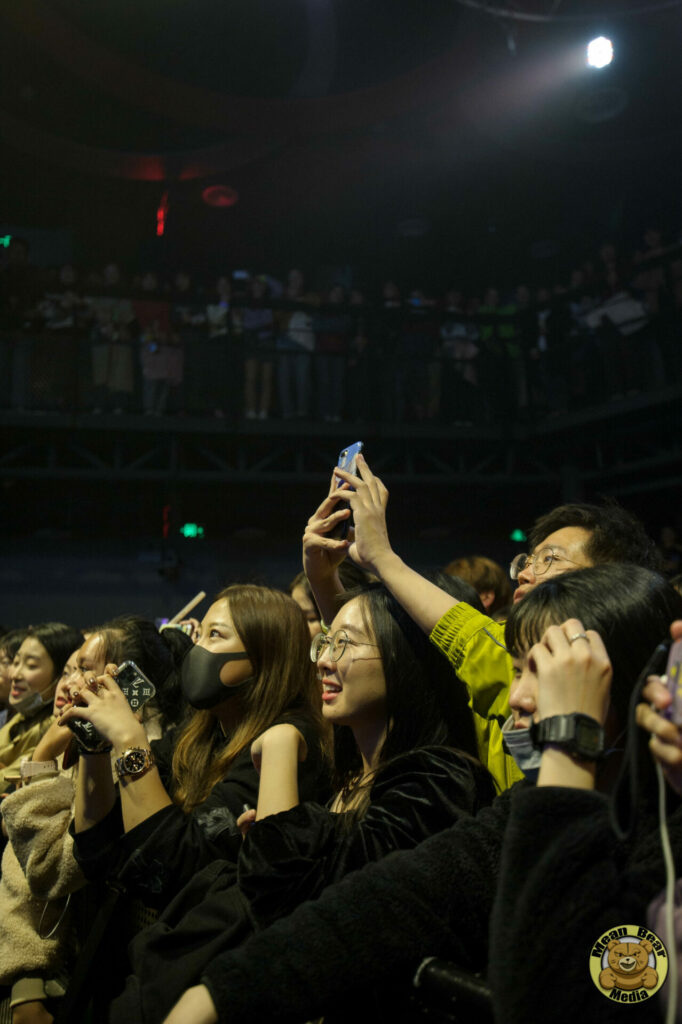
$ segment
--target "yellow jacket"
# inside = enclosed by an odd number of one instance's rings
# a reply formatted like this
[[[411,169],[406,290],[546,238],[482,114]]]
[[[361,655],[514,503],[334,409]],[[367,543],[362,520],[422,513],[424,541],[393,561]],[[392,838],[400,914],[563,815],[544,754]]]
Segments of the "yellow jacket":
[[[504,644],[504,625],[479,612],[464,602],[459,602],[441,617],[432,630],[430,639],[447,657],[459,677],[466,685],[473,714],[480,760],[490,771],[500,792],[524,777],[512,758],[503,750],[502,727],[510,713],[509,692],[514,672],[511,658]]]

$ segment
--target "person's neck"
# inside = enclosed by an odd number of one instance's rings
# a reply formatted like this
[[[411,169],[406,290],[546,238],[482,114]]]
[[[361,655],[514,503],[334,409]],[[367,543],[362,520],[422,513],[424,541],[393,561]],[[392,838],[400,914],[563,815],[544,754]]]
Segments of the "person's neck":
[[[243,703],[240,696],[236,695],[224,701],[211,710],[219,725],[224,736],[228,737],[231,736],[244,714]]]
[[[362,759],[362,778],[365,778],[375,771],[378,765],[380,754],[386,737],[387,725],[385,719],[365,723],[352,727],[354,738]]]

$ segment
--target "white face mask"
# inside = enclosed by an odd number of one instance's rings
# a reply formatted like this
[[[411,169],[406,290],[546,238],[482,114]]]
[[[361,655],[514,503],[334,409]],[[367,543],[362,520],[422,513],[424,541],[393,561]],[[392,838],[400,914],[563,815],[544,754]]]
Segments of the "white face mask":
[[[51,683],[47,691],[37,692],[30,692],[18,701],[12,702],[12,708],[15,712],[19,713],[25,718],[31,718],[44,708],[52,703],[53,693],[53,688]],[[43,697],[44,693],[50,694],[44,701]]]
[[[531,728],[515,729],[513,716],[509,716],[503,726],[502,731],[504,744],[508,752],[513,758],[517,766],[531,783],[537,781],[542,757],[542,750],[534,747],[531,738]]]

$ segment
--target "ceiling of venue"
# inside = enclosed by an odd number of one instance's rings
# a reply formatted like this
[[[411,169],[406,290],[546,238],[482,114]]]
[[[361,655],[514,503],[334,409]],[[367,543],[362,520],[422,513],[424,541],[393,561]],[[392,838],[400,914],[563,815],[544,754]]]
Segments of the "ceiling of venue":
[[[0,142],[2,149],[0,216],[6,223],[72,227],[84,246],[119,257],[131,243],[150,261],[160,254],[154,235],[158,202],[168,192],[168,230],[162,257],[176,265],[183,260],[271,266],[309,260],[364,263],[400,258],[449,261],[464,275],[470,265],[501,273],[522,254],[553,252],[554,239],[575,252],[607,235],[641,230],[647,220],[669,218],[677,187],[674,155],[682,146],[676,100],[682,86],[679,52],[682,5],[654,0],[495,0],[222,0],[24,0],[0,6]],[[590,37],[601,32],[614,39],[614,65],[598,73],[585,67],[584,48]],[[227,209],[206,204],[201,193],[213,184],[235,189],[239,199]]]

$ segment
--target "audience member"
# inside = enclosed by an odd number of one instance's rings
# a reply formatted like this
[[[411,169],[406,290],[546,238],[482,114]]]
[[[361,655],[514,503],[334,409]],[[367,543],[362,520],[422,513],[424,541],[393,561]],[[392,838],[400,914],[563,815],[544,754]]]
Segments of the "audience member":
[[[303,537],[304,567],[323,617],[328,618],[336,594],[341,588],[336,569],[347,555],[377,576],[447,657],[468,689],[479,742],[479,755],[502,790],[518,779],[518,771],[503,747],[501,723],[507,720],[509,688],[514,676],[512,661],[504,645],[504,626],[470,608],[465,602],[454,602],[451,596],[406,566],[389,545],[385,514],[389,494],[382,482],[373,476],[362,454],[358,459],[358,477],[336,468],[335,474],[349,486],[336,489],[333,482],[329,494],[309,520]],[[659,567],[657,550],[636,518],[613,502],[604,505],[574,504],[560,506],[537,520],[529,536],[530,555],[518,555],[511,566],[512,578],[519,581],[512,600],[516,603],[526,597],[539,583],[560,573],[605,562],[628,561],[648,567]],[[339,502],[348,502],[354,518],[355,540],[335,540],[327,535],[333,527],[351,514],[348,508],[337,509]]]
[[[288,723],[301,735],[307,754],[298,771],[301,799],[313,799],[326,789],[324,750],[318,684],[307,654],[311,638],[300,608],[286,595],[262,586],[235,585],[220,593],[203,618],[200,637],[182,664],[182,689],[187,702],[196,710],[183,731],[151,746],[144,727],[136,720],[109,670],[80,689],[79,698],[84,704],[63,711],[61,724],[75,717],[92,722],[113,747],[120,786],[116,796],[110,772],[102,770],[98,758],[81,758],[75,820],[76,855],[88,877],[125,878],[126,890],[161,908],[199,869],[218,857],[233,859],[241,838],[236,823],[245,805],[256,806],[260,783],[250,755],[251,743],[273,725]]]
[[[10,695],[12,684],[12,669],[14,658],[28,632],[24,628],[5,632],[0,637],[0,728],[4,726],[15,712],[10,703]]]
[[[298,268],[289,271],[286,288],[282,297],[290,304],[290,308],[281,310],[276,318],[278,332],[276,342],[278,353],[277,371],[280,414],[284,419],[308,417],[310,411],[310,393],[311,355],[315,347],[315,334],[311,307],[318,304],[317,295],[306,291],[303,273]]]
[[[277,725],[254,743],[251,754],[262,763],[258,808],[242,817],[242,828],[255,817],[239,856],[239,888],[219,889],[214,868],[194,880],[160,922],[137,940],[131,959],[135,975],[109,1015],[110,1024],[137,1019],[159,1023],[185,988],[200,977],[201,971],[220,951],[235,947],[257,928],[263,928],[352,871],[395,850],[408,848],[490,803],[494,794],[491,778],[473,758],[475,743],[472,722],[462,696],[453,702],[447,664],[381,585],[375,585],[348,593],[327,634],[319,633],[310,648],[321,678],[324,718],[334,726],[335,795],[329,806],[293,801],[301,738]],[[266,769],[276,771],[277,789],[263,793]]]
[[[465,580],[473,586],[482,602],[485,612],[497,621],[501,621],[506,617],[512,597],[512,590],[508,573],[496,562],[483,556],[466,556],[454,560],[445,567],[444,572],[448,574]]]
[[[81,893],[85,880],[72,854],[73,841],[69,833],[75,794],[73,772],[62,767],[67,747],[76,743],[70,730],[60,728],[56,717],[38,743],[29,760],[21,765],[22,787],[5,797],[2,807],[3,821],[9,840],[3,859],[0,886],[0,944],[6,952],[0,973],[0,984],[11,985],[10,1006],[21,1007],[22,1020],[32,1011],[35,1021],[58,1007],[54,1000],[63,993],[79,938],[75,933],[87,918],[88,902],[95,900],[94,892]],[[156,686],[156,695],[141,710],[147,732],[158,738],[181,719],[186,710],[174,672],[191,641],[177,630],[159,634],[152,622],[126,615],[90,632],[84,643],[68,660],[54,694],[53,715],[59,716],[85,675],[103,673],[107,664],[133,660]],[[102,991],[107,991],[105,970],[101,977]],[[89,980],[96,986],[95,971]]]
[[[4,776],[0,785],[0,792],[5,793],[12,789],[20,777],[19,768],[22,757],[29,757],[41,737],[49,727],[51,719],[52,701],[55,689],[67,659],[71,653],[82,641],[82,635],[72,627],[59,623],[44,623],[28,627],[24,638],[14,656],[10,672],[11,684],[9,703],[15,714],[0,730],[0,771]]]
[[[269,1019],[280,1022],[351,1016],[358,1021],[377,1020],[377,1015],[408,1020],[406,985],[424,956],[440,957],[469,970],[490,968],[495,1001],[515,1014],[525,994],[538,1015],[574,1021],[564,1007],[592,1007],[589,1019],[599,1019],[609,1006],[589,980],[589,950],[600,928],[618,923],[600,916],[605,893],[616,891],[612,878],[593,868],[593,862],[607,864],[617,845],[605,834],[606,794],[612,789],[616,754],[595,769],[593,756],[604,744],[598,741],[587,755],[581,745],[575,761],[556,743],[541,754],[540,786],[527,779],[495,799],[493,805],[418,845],[357,871],[234,950],[219,956],[205,969],[200,984],[188,990],[165,1020],[167,1024],[213,1024],[218,1021]],[[520,661],[510,701],[519,737],[547,716],[587,713],[610,748],[625,723],[631,691],[652,650],[682,606],[680,597],[660,575],[633,565],[605,565],[555,577],[534,589],[512,612],[506,626],[506,641]],[[643,797],[639,831],[633,839],[618,845],[617,863],[630,883],[628,909],[641,918],[649,901],[663,884],[664,864],[658,841],[655,799],[648,790]],[[554,885],[544,915],[539,919],[535,899],[525,897],[531,872],[545,886],[544,860],[537,852],[544,830],[562,822],[554,807],[561,805],[573,816],[574,828],[558,848],[575,892]],[[504,911],[498,884],[517,807],[536,801],[550,805],[532,820],[539,842],[528,842],[527,829],[517,830],[524,849],[509,894],[518,912]],[[489,956],[488,919],[497,893],[499,902],[493,925],[506,930],[507,942],[500,942],[494,929]],[[682,841],[682,817],[678,808],[669,821],[675,845]],[[579,954],[563,940],[564,930],[579,937]],[[259,984],[263,963],[269,964],[268,985]],[[600,908],[594,918],[586,892],[590,893]],[[536,943],[533,929],[545,929],[544,941]],[[572,862],[579,856],[585,870],[581,876]],[[529,936],[538,954],[528,956]],[[567,773],[560,789],[556,771]],[[556,915],[566,896],[567,913]],[[502,983],[502,962],[518,968],[505,970]],[[558,976],[572,981],[568,991]],[[556,965],[547,971],[548,956]]]
[[[250,280],[250,298],[254,305],[239,310],[239,314],[244,358],[244,414],[247,419],[267,419],[271,414],[274,355],[274,319],[272,310],[264,306],[268,293],[267,280],[263,277],[256,277]]]

